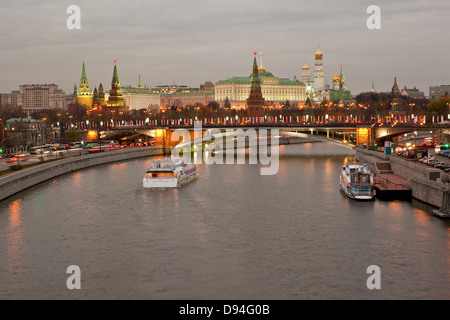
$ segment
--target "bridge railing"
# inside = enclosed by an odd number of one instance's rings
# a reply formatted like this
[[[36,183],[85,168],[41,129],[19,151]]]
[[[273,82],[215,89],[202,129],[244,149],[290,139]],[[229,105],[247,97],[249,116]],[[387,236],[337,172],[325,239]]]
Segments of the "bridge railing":
[[[425,124],[425,117],[420,116],[372,117],[368,119],[364,117],[338,116],[320,116],[300,115],[298,116],[278,116],[250,117],[198,118],[158,119],[134,120],[116,120],[112,119],[107,121],[66,123],[62,125],[65,130],[76,129],[89,129],[126,128],[179,127],[193,127],[196,121],[201,122],[203,127],[214,127],[221,126],[226,127],[257,126],[290,127],[294,126],[315,127],[355,127],[359,125],[365,125],[391,127],[415,127],[419,128],[424,126],[428,128],[448,126],[448,122],[444,121],[443,118],[435,119],[429,124]]]

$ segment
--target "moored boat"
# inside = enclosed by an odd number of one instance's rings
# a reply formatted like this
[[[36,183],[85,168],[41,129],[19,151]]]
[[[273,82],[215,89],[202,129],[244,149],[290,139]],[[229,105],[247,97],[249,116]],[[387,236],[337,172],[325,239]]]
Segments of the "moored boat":
[[[374,200],[376,192],[374,186],[374,182],[373,175],[368,168],[367,165],[351,164],[347,163],[342,169],[340,177],[340,188],[343,194],[351,199],[358,200]]]
[[[162,159],[154,160],[152,164],[145,174],[143,181],[143,188],[171,188],[180,186],[189,182],[197,177],[197,170],[195,164],[186,164],[182,161],[178,159],[174,160],[170,158],[166,158]]]

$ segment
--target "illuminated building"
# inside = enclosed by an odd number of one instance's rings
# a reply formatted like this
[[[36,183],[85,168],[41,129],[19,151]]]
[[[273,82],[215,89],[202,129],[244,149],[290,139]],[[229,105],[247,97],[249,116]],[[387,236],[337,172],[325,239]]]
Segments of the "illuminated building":
[[[114,60],[114,65],[113,76],[111,84],[111,88],[109,92],[105,93],[102,84],[99,85],[99,89],[95,88],[93,92],[90,89],[86,73],[85,64],[83,59],[82,71],[79,90],[75,85],[74,92],[74,99],[77,103],[86,107],[89,112],[94,109],[100,111],[101,109],[123,111],[128,110],[121,88],[116,64],[116,60]]]
[[[330,101],[335,102],[348,102],[353,101],[353,99],[351,93],[347,88],[345,82],[345,77],[343,73],[343,69],[341,64],[340,74],[338,77],[337,73],[337,71],[332,79],[333,84],[333,88],[330,92]]]
[[[118,107],[122,108],[125,107],[125,101],[122,92],[119,80],[117,68],[116,64],[116,60],[114,60],[114,67],[113,76],[111,84],[111,88],[109,92],[109,96],[106,102],[107,107]]]
[[[81,105],[85,106],[88,108],[92,108],[93,104],[93,92],[90,91],[88,80],[86,74],[84,59],[83,58],[82,72],[80,82],[80,87],[78,91],[77,92],[77,103]]]
[[[260,67],[258,69],[258,77],[260,81],[261,92],[267,106],[272,107],[280,107],[289,101],[290,105],[297,107],[303,104],[306,99],[305,84],[297,80],[295,76],[293,80],[285,78],[280,78],[276,77],[262,66],[262,54],[261,57]],[[232,108],[247,108],[247,99],[250,95],[252,74],[247,77],[233,77],[226,80],[217,81],[215,88],[215,99],[222,107],[228,98]]]
[[[315,54],[315,61],[314,78],[312,95],[314,102],[320,102],[325,101],[330,99],[330,89],[325,86],[324,79],[323,56],[323,54],[320,49],[320,44]]]
[[[140,74],[139,73],[138,83],[137,87],[127,86],[123,87],[122,90],[126,105],[129,106],[130,110],[148,109],[152,106],[160,106],[160,98],[158,92],[152,92],[152,90],[148,88],[144,88],[142,87]]]

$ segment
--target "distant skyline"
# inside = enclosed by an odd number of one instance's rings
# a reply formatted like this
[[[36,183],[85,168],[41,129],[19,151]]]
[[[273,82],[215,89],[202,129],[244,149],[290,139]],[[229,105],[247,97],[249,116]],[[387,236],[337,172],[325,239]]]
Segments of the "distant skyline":
[[[175,84],[197,87],[206,81],[216,82],[235,76],[249,76],[252,70],[253,52],[263,52],[263,66],[277,77],[301,79],[301,69],[305,62],[310,66],[312,77],[314,69],[314,55],[319,41],[323,55],[325,82],[332,86],[331,79],[342,63],[348,89],[354,94],[370,90],[373,81],[378,92],[390,91],[396,75],[399,88],[415,86],[427,95],[429,86],[450,84],[450,45],[449,26],[450,2],[446,0],[355,1],[251,0],[242,1],[168,0],[122,2],[77,0],[73,1],[32,1],[3,3],[0,12],[0,42],[3,48],[0,63],[0,93],[8,93],[19,88],[20,84],[56,83],[68,94],[72,93],[74,84],[79,85],[82,62],[85,58],[87,76],[92,90],[102,82],[106,90],[110,89],[114,63],[116,59],[121,84],[136,86],[140,72],[143,86],[154,87],[158,85]],[[81,30],[70,30],[66,28],[67,7],[74,4],[81,8]],[[366,27],[367,7],[374,4],[381,8],[381,30],[370,30]]]

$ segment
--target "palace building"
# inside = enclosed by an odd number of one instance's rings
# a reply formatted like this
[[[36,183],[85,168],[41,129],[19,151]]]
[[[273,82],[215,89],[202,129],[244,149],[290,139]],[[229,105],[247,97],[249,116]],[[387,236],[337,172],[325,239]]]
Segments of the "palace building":
[[[122,92],[127,106],[132,110],[147,109],[154,106],[158,107],[160,104],[160,100],[159,93],[151,90],[152,89],[142,87],[140,74],[139,73],[138,83],[137,87],[128,86],[122,87]]]
[[[295,76],[293,80],[285,78],[280,78],[276,77],[270,72],[265,69],[262,64],[262,54],[260,54],[260,66],[257,70],[259,80],[262,94],[265,101],[265,105],[269,107],[278,107],[285,104],[287,100],[291,106],[297,107],[306,100],[305,84],[297,80]],[[247,108],[247,99],[251,91],[252,79],[254,75],[253,73],[246,77],[234,77],[217,82],[215,86],[215,100],[223,107],[226,100],[230,102],[231,108]]]

